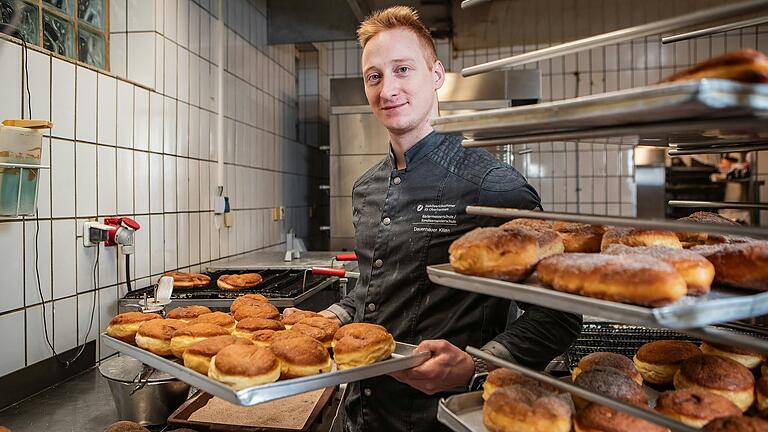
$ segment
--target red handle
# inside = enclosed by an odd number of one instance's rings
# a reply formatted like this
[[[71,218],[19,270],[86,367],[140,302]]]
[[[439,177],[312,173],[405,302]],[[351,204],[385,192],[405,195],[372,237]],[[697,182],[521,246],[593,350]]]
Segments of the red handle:
[[[345,277],[346,273],[345,269],[328,268],[320,267],[312,267],[312,275],[324,275],[341,277]]]
[[[138,222],[137,222],[131,218],[127,217],[122,217],[122,223],[123,223],[130,228],[134,230],[139,230],[140,226]]]
[[[357,261],[357,257],[355,253],[351,253],[347,253],[337,254],[334,258],[338,261]]]

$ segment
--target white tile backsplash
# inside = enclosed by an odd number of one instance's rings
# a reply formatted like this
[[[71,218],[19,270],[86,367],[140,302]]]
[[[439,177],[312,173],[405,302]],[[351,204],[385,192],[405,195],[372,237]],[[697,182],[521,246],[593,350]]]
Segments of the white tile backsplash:
[[[51,81],[50,77],[51,69],[51,56],[32,50],[28,50],[29,56],[27,67],[29,74],[29,90],[31,94],[31,116],[29,116],[30,108],[26,91],[22,91],[23,108],[26,118],[43,119],[47,120],[51,118],[50,110],[51,96]]]
[[[76,214],[78,217],[87,216],[94,216],[97,212],[97,187],[96,183],[97,167],[97,149],[95,145],[77,142],[75,146],[75,152]]]
[[[156,65],[155,42],[156,40],[155,33],[149,32],[142,33],[127,33],[127,73],[128,78],[134,81],[150,88],[155,88],[156,78]],[[143,9],[152,9],[144,7]]]
[[[117,211],[116,196],[117,192],[116,165],[116,149],[111,147],[98,146],[98,157],[97,161],[98,165],[98,214],[102,216],[114,216]]]
[[[4,65],[0,71],[0,80],[3,84],[3,96],[0,100],[0,120],[20,118],[21,114],[22,96],[21,91],[22,87],[21,72],[21,46],[0,39],[0,64]]]
[[[117,80],[117,101],[116,124],[116,144],[120,147],[129,148],[133,148],[134,125],[133,121],[134,117],[134,85],[123,81]]]
[[[70,139],[74,138],[75,124],[75,66],[71,63],[56,58],[52,58],[51,71],[51,98],[50,102],[51,106],[51,119],[53,127],[51,132],[53,136]]]
[[[73,217],[75,214],[75,145],[70,141],[51,139],[51,211],[53,217]]]
[[[80,141],[96,142],[97,136],[97,91],[98,87],[97,82],[97,73],[84,67],[78,66],[76,72],[76,88],[75,111],[75,138]]]
[[[54,341],[54,347],[59,354],[77,346],[77,298],[75,296],[53,302]]]
[[[53,247],[53,291],[54,299],[58,299],[72,295],[77,292],[77,267],[76,256],[78,239],[81,243],[82,240],[76,238],[76,229],[77,223],[73,220],[54,220],[53,225],[52,239]]]
[[[4,275],[3,285],[4,287],[4,292],[0,299],[0,312],[10,311],[24,306],[24,296],[23,271],[19,271],[23,268],[24,255],[18,251],[20,246],[24,244],[24,227],[22,222],[8,222],[6,223],[0,223],[0,274]]]
[[[26,309],[26,352],[27,356],[26,360],[28,365],[34,364],[52,356],[52,352],[48,343],[54,344],[53,321],[53,308],[51,303],[46,303],[44,309],[42,305],[33,306]],[[46,328],[48,337],[46,338]]]
[[[4,330],[0,334],[0,343],[4,348],[3,354],[0,358],[0,376],[4,376],[25,367],[25,311],[21,310],[16,312],[0,315],[0,328]]]
[[[176,154],[176,150],[177,144],[176,140],[177,102],[174,98],[166,97],[164,98],[163,121],[163,152],[167,154]]]
[[[151,91],[149,101],[149,150],[155,152],[163,152],[163,126],[164,117],[163,113],[164,107],[163,95]]]
[[[51,255],[52,251],[51,244],[51,221],[39,221],[39,234],[37,221],[28,221],[24,222],[25,233],[24,234],[24,269],[25,279],[24,283],[25,299],[25,305],[29,305],[36,304],[41,302],[40,291],[42,291],[44,300],[48,302],[51,298],[52,289],[51,286],[51,270],[52,262]],[[37,276],[39,273],[39,287],[38,289]],[[37,258],[37,272],[35,265],[35,258]]]
[[[131,215],[134,211],[134,152],[126,149],[117,149],[117,161],[116,177],[117,187],[116,204],[117,214],[122,215]],[[146,176],[149,174],[143,174]]]

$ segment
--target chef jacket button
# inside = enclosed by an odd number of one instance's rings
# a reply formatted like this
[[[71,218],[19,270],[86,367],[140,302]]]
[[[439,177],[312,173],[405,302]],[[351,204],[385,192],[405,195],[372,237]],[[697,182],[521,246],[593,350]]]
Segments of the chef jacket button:
[[[372,392],[370,388],[365,388],[363,392],[366,397],[370,397],[372,394]]]
[[[376,305],[373,303],[369,303],[367,306],[367,308],[370,312],[374,312],[376,309]]]
[[[391,221],[392,220],[388,217],[385,217],[383,220],[383,224],[386,225],[390,225]]]
[[[400,177],[396,177],[393,179],[393,183],[396,185],[399,185],[401,183],[401,179]]]
[[[376,261],[375,259],[374,266],[377,268],[381,268],[383,265],[383,261],[381,259],[377,259]]]

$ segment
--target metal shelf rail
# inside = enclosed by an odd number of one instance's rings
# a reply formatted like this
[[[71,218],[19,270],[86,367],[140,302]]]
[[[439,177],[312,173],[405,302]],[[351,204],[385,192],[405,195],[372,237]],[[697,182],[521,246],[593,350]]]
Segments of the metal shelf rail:
[[[768,210],[768,203],[755,203],[733,202],[723,202],[701,201],[673,200],[668,201],[668,205],[672,207],[682,207],[722,209],[751,209]]]
[[[603,46],[632,40],[637,38],[655,35],[665,32],[721,19],[730,18],[762,10],[768,8],[768,0],[750,0],[737,3],[702,10],[650,23],[618,30],[577,40],[530,52],[473,66],[465,68],[461,72],[463,76],[470,76],[501,69],[509,68]]]
[[[665,44],[711,35],[758,25],[768,23],[768,16],[762,16],[764,17],[759,17],[735,22],[699,30],[693,31],[671,36],[661,37],[661,43]]]

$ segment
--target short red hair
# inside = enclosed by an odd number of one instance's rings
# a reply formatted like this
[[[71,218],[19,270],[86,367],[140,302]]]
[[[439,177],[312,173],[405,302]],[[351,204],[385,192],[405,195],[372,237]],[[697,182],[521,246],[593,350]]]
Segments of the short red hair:
[[[357,31],[358,40],[362,48],[365,48],[368,41],[383,31],[391,30],[400,28],[408,30],[414,33],[418,38],[423,49],[426,62],[431,67],[437,59],[435,44],[428,29],[420,20],[416,10],[407,6],[395,6],[383,10],[377,11],[369,16],[362,22]]]

